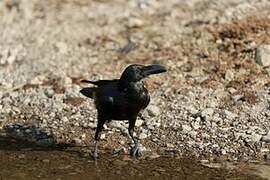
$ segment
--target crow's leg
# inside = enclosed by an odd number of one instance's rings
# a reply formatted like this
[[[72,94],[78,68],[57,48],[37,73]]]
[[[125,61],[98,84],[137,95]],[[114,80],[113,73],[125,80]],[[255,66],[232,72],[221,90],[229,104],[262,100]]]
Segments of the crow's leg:
[[[138,117],[142,119],[140,120],[146,121],[146,120],[142,114],[142,112],[139,112]]]
[[[142,154],[141,149],[140,149],[138,140],[135,138],[133,134],[134,134],[134,130],[136,119],[137,118],[129,120],[129,126],[128,128],[129,134],[132,139],[134,143],[134,148],[133,146],[130,153],[133,157],[137,156],[141,156]]]
[[[100,139],[100,134],[103,128],[103,126],[105,122],[106,121],[102,119],[98,119],[98,122],[95,134],[95,138],[93,139],[95,139],[94,146],[94,152],[93,154],[95,161],[98,157],[98,143]]]

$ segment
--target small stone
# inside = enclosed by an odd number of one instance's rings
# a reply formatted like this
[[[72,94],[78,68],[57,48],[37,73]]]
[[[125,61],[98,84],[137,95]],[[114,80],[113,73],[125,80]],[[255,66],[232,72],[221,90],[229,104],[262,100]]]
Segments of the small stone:
[[[19,159],[24,159],[25,158],[25,154],[21,154],[19,155],[18,156]]]
[[[147,138],[147,134],[142,132],[139,136],[139,139],[143,139]]]
[[[144,23],[143,20],[136,18],[131,18],[128,23],[128,27],[133,28],[137,28],[143,26]]]
[[[199,123],[195,122],[192,127],[193,127],[194,130],[196,130],[200,128],[201,127]]]
[[[270,143],[270,130],[267,135],[266,135],[261,138],[261,141],[268,143]]]
[[[47,163],[51,162],[50,161],[49,159],[43,159],[42,162]]]
[[[75,138],[71,141],[76,145],[81,145],[82,144],[82,140],[78,138]]]
[[[62,85],[60,86],[68,87],[72,85],[72,79],[66,76],[62,78],[60,84]]]
[[[54,94],[54,90],[52,89],[47,89],[45,90],[45,94],[48,98],[52,98]]]
[[[214,113],[214,109],[212,108],[208,108],[204,109],[201,113],[202,117],[205,117],[203,118],[207,117],[211,117]]]
[[[154,105],[150,105],[149,107],[148,105],[147,111],[149,115],[149,116],[154,117],[160,115],[160,111],[159,107],[158,107]]]
[[[199,161],[203,164],[205,164],[209,163],[209,160],[204,159],[204,160]]]
[[[266,148],[261,148],[261,152],[264,153],[269,153],[270,151],[270,149]]]
[[[100,139],[105,139],[106,135],[105,134],[101,134]]]
[[[89,128],[88,123],[84,122],[82,125],[83,128],[88,128],[88,126]]]
[[[193,129],[188,125],[182,125],[182,132],[186,134],[187,133],[191,131]]]
[[[198,133],[195,131],[189,131],[188,133],[190,137],[195,138],[196,137]]]
[[[35,77],[29,82],[32,84],[42,84],[46,78],[47,77],[43,75],[39,75]]]
[[[238,101],[242,99],[244,96],[244,95],[239,94],[237,95],[232,96],[232,97],[234,101]]]
[[[232,81],[234,78],[234,74],[232,70],[227,70],[225,74],[225,79],[228,81]]]
[[[140,119],[139,118],[136,122],[135,126],[138,127],[140,127],[144,122],[144,121]]]
[[[156,153],[152,153],[149,157],[151,159],[155,159],[160,157],[161,156]]]
[[[30,129],[26,129],[25,132],[27,133],[31,133],[33,131]]]
[[[227,119],[231,120],[237,117],[237,115],[227,110],[224,110],[224,113]]]
[[[255,59],[258,64],[262,66],[270,66],[270,45],[263,45],[259,46],[256,50],[255,55]]]
[[[80,140],[85,140],[86,138],[86,134],[82,134],[80,138],[82,139]]]
[[[227,153],[225,149],[222,149],[221,152],[222,155],[226,155]]]
[[[96,124],[91,122],[88,124],[88,128],[89,127],[93,129],[96,128]]]
[[[63,117],[62,120],[64,123],[68,122],[68,118],[67,117]]]
[[[174,148],[174,145],[170,143],[168,143],[167,142],[166,147],[170,148]]]

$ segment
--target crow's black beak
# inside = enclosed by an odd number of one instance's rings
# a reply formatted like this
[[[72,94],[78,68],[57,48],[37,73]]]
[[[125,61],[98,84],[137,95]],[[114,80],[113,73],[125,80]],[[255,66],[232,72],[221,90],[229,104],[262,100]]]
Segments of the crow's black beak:
[[[144,67],[143,70],[144,77],[145,76],[149,76],[149,75],[162,73],[167,71],[165,67],[161,65],[155,64],[151,65],[149,65]]]

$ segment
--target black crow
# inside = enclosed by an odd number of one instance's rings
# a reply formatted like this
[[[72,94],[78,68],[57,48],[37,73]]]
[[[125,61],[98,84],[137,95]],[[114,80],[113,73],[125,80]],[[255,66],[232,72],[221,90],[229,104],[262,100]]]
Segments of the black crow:
[[[100,138],[100,133],[103,128],[103,126],[106,121],[117,120],[128,120],[129,124],[128,130],[129,134],[133,141],[135,145],[131,150],[131,153],[133,156],[140,155],[140,150],[138,145],[138,141],[133,135],[136,120],[139,115],[141,110],[145,109],[148,105],[150,101],[150,96],[147,89],[146,89],[142,80],[150,75],[155,74],[166,72],[166,68],[163,66],[157,64],[147,65],[132,64],[127,67],[121,75],[120,79],[107,80],[91,81],[87,80],[83,80],[80,82],[90,83],[98,87],[89,87],[81,89],[81,93],[86,96],[93,99],[95,103],[98,114],[97,119],[98,121],[95,136],[95,141],[94,158],[96,159],[98,156],[98,142]]]

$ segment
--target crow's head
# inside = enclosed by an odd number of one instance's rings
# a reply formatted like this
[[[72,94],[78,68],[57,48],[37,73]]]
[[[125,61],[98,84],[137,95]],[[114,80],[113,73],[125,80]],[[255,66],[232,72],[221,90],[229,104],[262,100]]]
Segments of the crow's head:
[[[122,74],[120,80],[126,81],[129,82],[136,82],[142,80],[142,79],[147,77],[153,74],[156,74],[166,72],[166,68],[164,66],[156,64],[148,65],[147,66],[143,65],[136,64],[132,64],[127,67]]]

